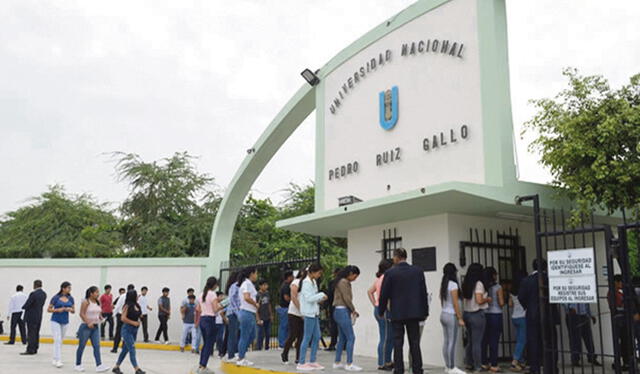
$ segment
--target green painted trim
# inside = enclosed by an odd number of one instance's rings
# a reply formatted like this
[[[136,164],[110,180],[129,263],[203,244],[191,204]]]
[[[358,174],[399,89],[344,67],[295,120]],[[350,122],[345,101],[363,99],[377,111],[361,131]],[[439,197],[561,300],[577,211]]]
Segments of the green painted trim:
[[[100,290],[103,290],[105,285],[106,285],[108,274],[108,268],[105,266],[101,266],[100,271]]]
[[[325,185],[325,122],[324,124],[325,116],[324,108],[325,100],[325,85],[323,81],[316,87],[316,129],[315,134],[316,138],[315,145],[315,187],[314,204],[316,213],[325,209],[324,205]]]
[[[485,184],[499,186],[516,182],[516,167],[514,157],[513,130],[510,93],[506,15],[505,0],[477,0],[478,32],[478,44],[480,60],[480,78],[482,109],[483,145],[485,177]]]
[[[305,83],[292,97],[276,116],[265,130],[252,148],[251,152],[245,158],[228,187],[214,222],[209,253],[210,268],[213,274],[219,273],[221,262],[228,261],[230,254],[230,247],[234,228],[238,214],[251,187],[266,165],[289,137],[309,115],[315,108],[315,89]]]
[[[206,266],[209,258],[197,257],[178,257],[176,258],[99,258],[65,259],[0,259],[0,267],[142,267],[165,266]]]

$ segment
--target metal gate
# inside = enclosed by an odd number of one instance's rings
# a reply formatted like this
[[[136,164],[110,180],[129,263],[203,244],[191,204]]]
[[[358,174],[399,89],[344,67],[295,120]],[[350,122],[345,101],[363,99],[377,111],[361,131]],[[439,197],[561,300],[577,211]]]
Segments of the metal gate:
[[[519,232],[510,228],[506,230],[487,230],[469,229],[469,241],[460,241],[459,262],[460,266],[464,267],[471,263],[479,263],[486,267],[490,266],[496,269],[501,283],[510,283],[518,273],[526,269],[526,252],[525,247],[521,245]],[[506,302],[503,321],[503,332],[500,337],[498,358],[502,361],[511,360],[515,344],[515,331],[513,331],[510,315],[511,311],[508,303]],[[508,293],[504,297],[508,301]]]
[[[549,283],[546,268],[539,279],[540,329],[542,340],[541,360],[544,374],[578,374],[613,373],[619,374],[628,369],[630,374],[636,374],[636,343],[633,334],[635,302],[635,293],[631,283],[631,276],[628,256],[629,244],[627,237],[627,230],[637,229],[634,225],[623,224],[618,227],[618,238],[614,238],[614,232],[610,226],[594,223],[593,217],[582,217],[579,227],[569,226],[569,216],[562,210],[540,210],[538,195],[517,197],[516,202],[533,201],[536,250],[537,263],[542,263],[550,251],[583,248],[593,248],[596,279],[596,304],[550,304],[549,299]],[[622,280],[622,289],[624,308],[616,305],[616,297],[621,294],[615,285],[615,278]]]

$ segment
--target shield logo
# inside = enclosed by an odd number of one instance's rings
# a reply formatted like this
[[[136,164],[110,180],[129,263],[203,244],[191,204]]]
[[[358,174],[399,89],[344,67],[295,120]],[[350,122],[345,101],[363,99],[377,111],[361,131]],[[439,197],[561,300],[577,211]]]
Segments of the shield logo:
[[[398,120],[398,86],[393,86],[392,88],[385,91],[379,92],[379,116],[380,126],[385,130],[391,130],[396,124]]]

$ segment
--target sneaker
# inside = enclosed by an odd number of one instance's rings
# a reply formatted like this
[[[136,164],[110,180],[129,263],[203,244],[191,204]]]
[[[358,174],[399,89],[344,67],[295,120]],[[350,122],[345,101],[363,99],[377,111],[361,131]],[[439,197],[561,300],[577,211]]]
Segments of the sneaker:
[[[113,372],[111,373],[118,374],[123,374],[123,373],[120,369],[119,367],[114,367],[111,371]]]
[[[324,367],[316,362],[317,363],[310,363],[308,364],[314,368],[314,370],[323,370],[326,368]]]
[[[451,369],[450,370],[450,374],[467,374],[466,372],[456,367],[455,367]]]
[[[147,373],[139,368],[135,371],[135,374],[145,374]]]
[[[343,369],[345,368],[344,364],[340,363],[334,363],[332,367],[334,370]]]
[[[85,370],[83,366],[79,365],[75,365],[74,367],[74,371],[79,372],[84,372]]]
[[[296,370],[301,371],[313,371],[314,369],[314,367],[309,364],[299,364],[296,366]]]
[[[345,366],[345,370],[348,371],[354,372],[358,372],[363,370],[362,368],[352,363]]]
[[[254,363],[250,361],[245,358],[246,359],[239,360],[236,364],[236,365],[241,366],[253,366],[254,364]]]
[[[229,357],[223,359],[222,361],[226,363],[236,363],[238,360],[236,356],[235,356],[231,358],[227,358]]]
[[[165,344],[166,345],[170,345],[171,344],[170,341],[165,341],[164,345]]]
[[[102,364],[96,367],[96,372],[106,372],[110,370],[110,367],[104,364]]]
[[[57,361],[54,366],[58,368],[62,368],[63,367],[63,363],[61,361]]]

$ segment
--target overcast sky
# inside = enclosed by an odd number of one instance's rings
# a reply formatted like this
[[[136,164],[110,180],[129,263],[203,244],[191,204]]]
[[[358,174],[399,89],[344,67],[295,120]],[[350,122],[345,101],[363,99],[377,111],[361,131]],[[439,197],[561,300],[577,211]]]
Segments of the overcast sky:
[[[306,67],[317,69],[349,43],[415,1],[405,0],[323,0],[100,1],[2,0],[0,4],[0,213],[14,209],[55,183],[64,184],[69,192],[92,194],[101,201],[120,202],[127,194],[126,185],[116,182],[112,163],[106,153],[117,151],[138,153],[149,162],[185,150],[199,157],[198,169],[211,175],[222,189],[227,185],[250,147],[280,108],[304,82],[298,73]],[[526,152],[527,141],[519,140],[520,125],[533,114],[528,99],[552,96],[565,85],[560,69],[571,65],[586,74],[603,74],[616,86],[626,83],[630,75],[640,72],[640,2],[629,0],[606,2],[594,0],[507,0],[512,102],[521,179],[543,182],[549,177],[537,164],[537,157]],[[275,157],[254,186],[255,195],[279,201],[288,182],[306,183],[314,178],[314,142],[313,121],[307,120]]]

